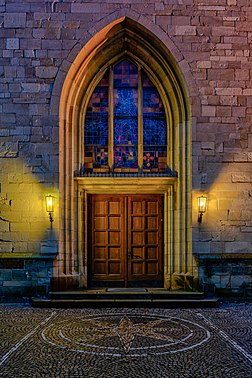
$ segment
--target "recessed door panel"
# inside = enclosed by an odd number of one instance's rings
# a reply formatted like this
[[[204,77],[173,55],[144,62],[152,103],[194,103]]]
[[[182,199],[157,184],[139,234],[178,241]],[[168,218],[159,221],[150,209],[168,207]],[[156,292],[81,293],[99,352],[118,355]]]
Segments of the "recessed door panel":
[[[162,223],[163,201],[162,196],[148,195],[136,195],[128,197],[128,210],[127,214],[128,218],[128,249],[130,257],[128,261],[128,285],[133,287],[134,283],[138,286],[142,286],[141,282],[150,286],[154,283],[158,285],[162,284],[162,265],[163,228]],[[141,224],[141,228],[139,229],[139,224]],[[135,221],[136,217],[139,221]]]
[[[90,286],[129,286],[133,287],[142,286],[162,286],[163,246],[163,226],[162,222],[163,202],[163,197],[159,195],[93,195],[89,197],[89,211],[90,227],[89,234]]]
[[[125,273],[124,254],[125,246],[123,230],[124,230],[124,212],[123,197],[119,196],[99,195],[92,195],[89,199],[89,211],[88,215],[89,221],[89,238],[88,242],[90,249],[89,259],[90,261],[90,285],[95,286],[109,281],[114,282],[122,282],[124,285]]]

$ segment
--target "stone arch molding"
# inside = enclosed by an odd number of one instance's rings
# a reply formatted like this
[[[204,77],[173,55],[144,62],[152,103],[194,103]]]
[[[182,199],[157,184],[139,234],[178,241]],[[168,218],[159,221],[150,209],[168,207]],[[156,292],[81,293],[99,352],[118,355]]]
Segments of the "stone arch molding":
[[[60,248],[54,281],[57,288],[83,287],[87,286],[87,267],[85,250],[87,242],[83,236],[85,232],[85,205],[80,197],[79,185],[75,177],[81,167],[82,155],[82,127],[84,118],[85,108],[93,90],[105,69],[123,57],[128,57],[139,63],[148,73],[159,90],[165,104],[169,122],[169,166],[178,173],[178,178],[175,183],[167,185],[166,196],[166,219],[165,242],[166,254],[164,260],[164,287],[175,288],[178,278],[184,280],[188,277],[192,277],[191,228],[191,121],[190,95],[187,86],[176,59],[181,63],[184,59],[167,36],[162,33],[163,42],[153,33],[161,31],[153,23],[150,31],[150,23],[138,15],[137,21],[125,16],[113,20],[107,25],[103,25],[104,20],[92,32],[92,36],[81,50],[73,62],[66,76],[61,93],[59,113],[60,144]],[[104,26],[98,33],[97,28]]]

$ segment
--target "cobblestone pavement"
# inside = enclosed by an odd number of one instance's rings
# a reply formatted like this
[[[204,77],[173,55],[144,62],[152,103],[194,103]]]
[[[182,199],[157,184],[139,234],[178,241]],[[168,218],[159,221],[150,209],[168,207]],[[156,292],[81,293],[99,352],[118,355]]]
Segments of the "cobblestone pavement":
[[[11,378],[25,377],[30,378],[39,377],[58,378],[62,377],[127,378],[153,378],[157,377],[172,378],[206,378],[211,377],[222,378],[252,378],[252,304],[224,304],[216,309],[101,309],[36,309],[23,305],[0,305],[0,377]]]

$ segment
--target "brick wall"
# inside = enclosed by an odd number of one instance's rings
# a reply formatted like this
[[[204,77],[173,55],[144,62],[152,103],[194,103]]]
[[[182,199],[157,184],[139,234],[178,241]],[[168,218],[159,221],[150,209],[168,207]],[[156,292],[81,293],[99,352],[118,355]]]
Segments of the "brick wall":
[[[251,168],[252,154],[252,58],[251,53],[252,33],[251,29],[252,13],[252,0],[162,0],[86,1],[0,0],[0,125],[0,241],[0,253],[11,252],[40,254],[57,252],[58,228],[58,208],[55,212],[54,231],[52,235],[44,201],[45,195],[50,193],[58,197],[59,170],[58,165],[59,148],[58,141],[58,115],[59,97],[64,77],[81,47],[97,32],[96,27],[101,21],[108,22],[115,12],[121,15],[128,15],[166,34],[180,53],[179,64],[183,59],[188,65],[192,81],[187,83],[190,92],[191,85],[196,95],[191,97],[193,124],[193,250],[195,254],[252,253],[252,172]],[[197,224],[197,196],[203,193],[207,195],[208,201],[202,224]]]

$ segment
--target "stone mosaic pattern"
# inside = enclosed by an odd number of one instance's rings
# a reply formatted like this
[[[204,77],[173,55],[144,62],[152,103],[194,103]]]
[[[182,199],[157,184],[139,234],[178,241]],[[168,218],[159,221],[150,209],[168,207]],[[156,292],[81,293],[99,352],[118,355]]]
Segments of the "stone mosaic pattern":
[[[224,305],[216,309],[114,309],[56,309],[34,309],[20,305],[0,307],[1,327],[0,357],[1,377],[86,377],[123,378],[128,377],[167,378],[171,377],[198,378],[212,377],[219,378],[229,377],[234,378],[240,377],[247,378],[251,377],[252,361],[251,329],[252,304],[237,304],[235,305]]]

